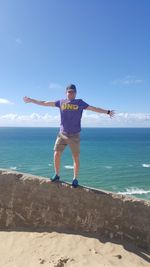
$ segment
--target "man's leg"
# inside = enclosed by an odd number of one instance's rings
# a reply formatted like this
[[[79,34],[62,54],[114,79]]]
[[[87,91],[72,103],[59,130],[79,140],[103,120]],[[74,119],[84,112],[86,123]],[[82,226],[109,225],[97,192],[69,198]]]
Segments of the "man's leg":
[[[74,167],[74,178],[73,179],[77,178],[78,176],[79,168],[80,164],[79,159],[79,153],[73,153],[72,157],[73,155]]]
[[[59,175],[60,167],[60,162],[61,154],[63,151],[66,145],[66,144],[63,139],[60,135],[61,134],[59,134],[56,140],[54,147],[54,164],[55,174],[51,179],[52,182],[54,182],[60,179]]]
[[[78,134],[73,135],[70,139],[70,143],[69,143],[72,153],[73,160],[74,164],[74,175],[72,183],[72,186],[76,188],[78,185],[78,180],[77,180],[79,169],[80,161],[79,163],[80,147],[80,135]]]
[[[54,164],[55,174],[58,175],[59,175],[60,167],[60,161],[61,155],[61,151],[54,151]]]
[[[57,175],[59,174],[60,166],[60,162],[61,154],[64,150],[67,144],[66,145],[66,140],[64,140],[64,138],[62,134],[59,134],[57,137],[54,147],[54,164],[55,174]]]

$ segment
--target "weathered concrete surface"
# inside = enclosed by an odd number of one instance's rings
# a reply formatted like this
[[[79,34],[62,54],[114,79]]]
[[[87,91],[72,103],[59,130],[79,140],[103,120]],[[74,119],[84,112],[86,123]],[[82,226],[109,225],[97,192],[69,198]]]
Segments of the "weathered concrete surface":
[[[104,191],[89,189],[84,187],[80,187],[76,189],[72,188],[69,184],[63,183],[52,183],[46,178],[0,169],[0,229],[18,229],[22,228],[26,229],[43,228],[49,229],[54,227],[59,230],[76,231],[92,233],[97,235],[97,237],[106,236],[112,238],[116,238],[129,241],[148,250],[150,249],[150,202],[138,199],[134,199]]]

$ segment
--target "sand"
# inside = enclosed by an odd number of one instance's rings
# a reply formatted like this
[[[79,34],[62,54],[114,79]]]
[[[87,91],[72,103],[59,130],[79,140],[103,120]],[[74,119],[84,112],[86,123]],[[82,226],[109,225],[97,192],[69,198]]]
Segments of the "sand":
[[[118,244],[114,242],[102,241],[98,239],[77,234],[72,234],[53,232],[30,232],[0,231],[0,267],[37,267],[41,266],[48,267],[80,267],[84,266],[89,267],[131,267],[146,267],[150,266],[150,258],[147,254],[136,248],[132,245],[122,244]]]

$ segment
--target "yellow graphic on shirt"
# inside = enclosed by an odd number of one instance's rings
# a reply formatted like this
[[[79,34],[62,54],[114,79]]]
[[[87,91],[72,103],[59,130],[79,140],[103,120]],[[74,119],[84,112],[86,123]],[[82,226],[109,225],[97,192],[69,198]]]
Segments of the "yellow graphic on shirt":
[[[78,110],[79,106],[77,105],[66,103],[65,103],[61,105],[61,109],[64,110]]]

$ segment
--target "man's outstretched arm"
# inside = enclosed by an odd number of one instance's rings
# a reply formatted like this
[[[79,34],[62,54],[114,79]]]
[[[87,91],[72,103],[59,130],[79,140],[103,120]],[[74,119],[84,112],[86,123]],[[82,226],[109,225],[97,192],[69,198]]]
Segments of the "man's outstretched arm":
[[[45,101],[38,100],[30,98],[26,96],[23,98],[23,99],[25,103],[33,103],[38,105],[47,106],[55,107],[55,102]]]
[[[110,118],[114,117],[115,113],[114,110],[107,110],[97,107],[91,106],[89,106],[85,109],[88,110],[93,111],[98,113],[102,113],[106,114],[110,116]]]

